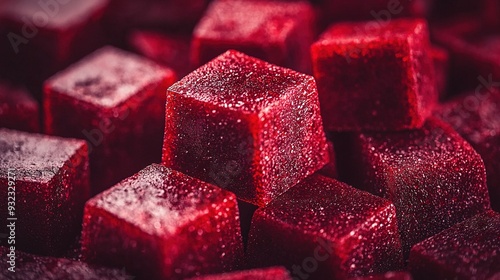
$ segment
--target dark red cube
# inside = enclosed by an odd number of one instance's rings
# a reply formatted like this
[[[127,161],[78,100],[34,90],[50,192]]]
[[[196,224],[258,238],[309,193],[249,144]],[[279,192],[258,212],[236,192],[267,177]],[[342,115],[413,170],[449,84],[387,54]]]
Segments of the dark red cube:
[[[256,266],[283,265],[290,270],[294,279],[342,279],[398,269],[402,266],[402,253],[396,218],[396,211],[393,204],[386,200],[356,189],[333,179],[314,174],[298,184],[266,206],[257,210],[253,217],[248,246],[248,256],[250,264]]]
[[[340,160],[339,165],[348,165],[352,172],[340,177],[355,186],[392,201],[396,207],[398,218],[398,224],[405,255],[409,253],[411,246],[451,226],[490,208],[484,163],[475,150],[448,125],[434,118],[430,118],[422,129],[404,132],[380,133],[352,133],[345,143],[336,142],[337,148],[348,150],[349,158]]]
[[[70,63],[88,53],[103,43],[103,35],[100,28],[100,19],[108,4],[108,0],[63,1],[57,0],[36,1],[27,0],[4,0],[0,6],[0,20],[4,25],[3,43],[7,45],[5,54],[11,76],[23,83],[30,82],[40,83],[49,76],[62,69]]]
[[[431,49],[431,55],[434,65],[436,85],[439,95],[441,99],[445,98],[447,93],[448,74],[449,68],[449,55],[447,50],[437,46],[433,45]]]
[[[292,279],[288,271],[283,267],[270,267],[268,268],[262,268],[243,271],[214,275],[201,276],[199,277],[188,279],[191,280],[248,280],[252,279],[261,280],[292,280]]]
[[[240,199],[261,206],[266,204],[304,178],[320,169],[329,161],[326,138],[323,132],[316,86],[313,77],[273,65],[235,51],[229,51],[188,75],[170,87],[167,93],[166,124],[163,151],[163,163],[167,166],[234,192]]]
[[[223,272],[234,269],[243,256],[243,250],[236,197],[232,193],[157,164],[153,164],[88,201],[85,208],[82,236],[82,251],[83,259],[89,262],[126,269],[142,279],[182,279],[203,274]]]
[[[9,237],[14,236],[15,244],[7,243],[1,245],[15,245],[16,250],[23,250],[35,253],[58,255],[62,254],[69,246],[80,230],[84,203],[90,196],[89,180],[88,151],[85,141],[73,139],[66,139],[5,129],[0,129],[0,184],[5,187],[0,188],[0,218],[8,225],[13,225],[8,228]]]
[[[373,275],[369,276],[355,278],[350,280],[411,280],[413,279],[410,273],[408,272],[400,271],[402,272],[389,272],[382,274]]]
[[[453,227],[443,231],[428,239],[415,245],[411,251],[409,268],[416,279],[487,279],[496,280],[500,275],[500,214],[493,211],[487,211],[471,218]]]
[[[31,132],[38,132],[40,129],[39,106],[37,102],[31,94],[25,89],[23,87],[15,86],[7,82],[0,81],[0,127]]]
[[[90,149],[92,191],[97,193],[109,187],[153,162],[160,162],[164,123],[165,101],[165,90],[175,81],[175,75],[170,69],[161,67],[147,59],[110,47],[104,47],[46,81],[44,91],[45,129],[48,134],[85,139],[89,142]]]
[[[66,279],[77,280],[132,280],[135,279],[123,270],[113,269],[89,265],[83,262],[60,258],[48,257],[33,255],[19,251],[12,253],[9,247],[0,247],[0,252],[4,258],[0,265],[0,278],[14,280]],[[14,268],[11,268],[10,260],[13,260]]]
[[[191,59],[194,66],[199,66],[207,62],[230,49],[234,49],[274,64],[293,69],[301,72],[310,73],[311,66],[310,62],[309,49],[314,37],[314,12],[312,6],[306,2],[252,1],[215,0],[209,7],[204,16],[195,28],[193,35]]]
[[[323,119],[326,130],[337,131],[382,130],[398,130],[420,128],[430,114],[437,97],[434,76],[434,71],[430,55],[429,37],[425,21],[413,19],[392,20],[384,25],[375,25],[363,30],[367,22],[353,23],[340,23],[332,25],[311,48],[314,74],[317,82]]]
[[[481,156],[486,166],[488,189],[492,208],[497,211],[500,211],[500,91],[483,89],[479,91],[470,92],[452,99],[436,108],[435,115],[448,123],[470,143]]]

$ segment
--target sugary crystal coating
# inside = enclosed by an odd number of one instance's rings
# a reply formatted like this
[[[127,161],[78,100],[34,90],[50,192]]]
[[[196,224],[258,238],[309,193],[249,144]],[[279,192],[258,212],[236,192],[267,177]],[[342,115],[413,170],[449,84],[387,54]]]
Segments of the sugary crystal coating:
[[[9,236],[15,235],[15,248],[35,253],[59,255],[65,251],[76,236],[80,230],[84,203],[90,196],[89,180],[88,151],[85,141],[72,139],[66,139],[5,129],[0,129],[0,184],[5,187],[0,188],[0,218],[13,227],[9,228]]]
[[[85,208],[82,236],[82,254],[85,261],[121,268],[124,267],[133,274],[144,279],[179,279],[211,273],[217,273],[234,269],[242,257],[243,250],[236,197],[229,192],[160,165],[153,164],[88,201]]]
[[[311,48],[314,76],[317,82],[324,125],[327,131],[398,130],[420,128],[430,114],[437,97],[432,62],[430,56],[429,37],[425,21],[414,19],[400,19],[391,21],[383,25],[376,22],[346,23],[348,22],[334,24],[322,34],[319,40],[315,42]],[[362,29],[366,24],[371,24],[369,29]]]
[[[411,280],[413,279],[410,273],[401,271],[402,272],[388,272],[384,274],[380,274],[363,277],[361,277],[350,279],[353,280]]]
[[[248,257],[251,265],[259,266],[282,265],[291,271],[292,276],[301,279],[342,279],[398,269],[402,267],[402,253],[396,220],[396,212],[394,206],[388,201],[351,187],[336,180],[318,175],[312,175],[298,184],[266,206],[257,210],[253,217],[248,246]]]
[[[320,169],[329,161],[326,138],[323,132],[316,86],[313,77],[267,63],[235,51],[229,51],[188,75],[170,87],[167,92],[166,124],[163,151],[163,163],[167,166],[234,192],[239,199],[262,206],[281,194],[302,179]]]

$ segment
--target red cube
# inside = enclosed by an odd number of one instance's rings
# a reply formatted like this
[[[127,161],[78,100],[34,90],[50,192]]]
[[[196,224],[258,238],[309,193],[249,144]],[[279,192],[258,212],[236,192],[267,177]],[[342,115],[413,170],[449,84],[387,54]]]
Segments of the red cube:
[[[11,251],[9,247],[0,247],[0,252],[4,259],[0,264],[0,279],[24,280],[57,279],[90,280],[98,279],[101,280],[130,280],[135,279],[131,276],[127,275],[125,271],[89,265],[83,262],[60,258],[36,256],[19,251]]]
[[[369,276],[355,278],[350,280],[411,280],[413,279],[410,273],[401,271],[402,272],[389,272],[382,274],[373,275]]]
[[[436,116],[447,122],[463,137],[468,141],[481,156],[486,166],[489,194],[493,210],[500,211],[500,108],[500,91],[494,90],[489,91],[485,88],[479,91],[471,92],[455,98],[437,107],[435,113]]]
[[[7,243],[15,248],[35,253],[60,255],[68,248],[80,230],[84,203],[90,197],[88,161],[88,150],[85,141],[72,139],[66,139],[5,129],[0,129],[0,185],[5,187],[0,188],[0,217],[2,221],[6,221],[10,233],[9,237],[13,236],[15,243]]]
[[[398,130],[420,128],[430,114],[437,97],[434,78],[434,71],[429,53],[430,49],[426,22],[420,20],[402,19],[392,21],[382,26],[376,22],[360,23],[341,23],[331,26],[311,48],[314,74],[317,82],[323,119],[326,130],[339,131],[382,130]]]
[[[154,162],[160,162],[165,110],[165,90],[175,81],[175,75],[171,70],[161,67],[146,59],[111,47],[105,47],[95,52],[69,68],[46,81],[44,91],[45,129],[48,134],[85,139],[90,143],[91,176],[93,193],[98,193]]]
[[[436,86],[441,99],[445,99],[447,92],[448,75],[449,67],[449,55],[447,50],[437,46],[432,46],[431,51],[431,56],[433,61],[435,73]]]
[[[29,0],[4,0],[0,6],[0,19],[3,23],[5,32],[2,36],[8,45],[6,54],[9,70],[13,77],[24,83],[31,81],[39,83],[51,75],[65,67],[70,63],[96,48],[103,42],[103,35],[100,31],[100,19],[109,1],[105,0],[66,1],[55,0],[37,1]]]
[[[196,27],[193,35],[191,59],[194,66],[199,66],[230,49],[235,49],[268,62],[296,70],[302,72],[309,73],[311,68],[310,63],[309,48],[314,36],[314,12],[311,5],[305,2],[250,1],[216,0],[209,7],[207,11]]]
[[[283,267],[268,267],[270,268],[251,269],[253,270],[240,271],[229,273],[214,275],[210,275],[192,278],[188,280],[248,280],[252,279],[261,280],[292,280],[288,271]]]
[[[414,246],[411,251],[409,268],[416,279],[440,279],[489,279],[493,280],[497,279],[500,274],[500,257],[499,253],[500,245],[500,214],[493,211],[487,211],[441,232],[434,236]]]
[[[84,260],[109,266],[122,267],[143,279],[182,279],[203,274],[223,272],[234,269],[242,257],[243,251],[236,198],[232,193],[154,163],[138,173],[88,201],[85,208],[82,236],[82,253]]]
[[[167,93],[166,124],[163,151],[163,163],[167,166],[234,192],[242,200],[261,206],[266,204],[304,178],[320,169],[329,161],[326,138],[323,132],[316,86],[313,77],[267,63],[235,51],[229,51],[188,75],[170,87]]]
[[[337,168],[336,163],[336,159],[334,147],[333,143],[330,141],[328,141],[328,151],[330,160],[324,167],[320,169],[317,173],[324,176],[336,179],[338,176]]]
[[[398,269],[403,265],[401,246],[396,219],[396,211],[393,204],[386,200],[358,190],[338,181],[318,175],[313,175],[295,186],[263,208],[257,210],[252,221],[248,247],[248,257],[252,266],[284,265],[291,271],[293,277],[303,279],[342,279]]]
[[[31,132],[38,132],[40,129],[39,106],[37,102],[29,92],[24,88],[12,85],[8,82],[0,81],[0,127],[21,130]]]
[[[336,143],[349,154],[349,158],[340,160],[338,165],[348,165],[352,172],[341,177],[355,186],[392,201],[396,207],[399,227],[404,253],[408,254],[411,246],[451,226],[490,208],[484,163],[475,150],[448,125],[434,118],[430,118],[422,129],[404,132],[380,133],[357,133],[349,136],[345,143]]]

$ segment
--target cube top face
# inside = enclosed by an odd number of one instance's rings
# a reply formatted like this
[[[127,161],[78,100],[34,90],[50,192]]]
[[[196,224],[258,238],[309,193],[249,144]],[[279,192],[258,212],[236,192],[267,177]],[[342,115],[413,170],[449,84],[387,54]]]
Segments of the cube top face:
[[[199,217],[208,213],[211,208],[218,207],[231,200],[237,201],[234,195],[217,187],[157,164],[152,164],[135,175],[119,183],[110,189],[89,200],[86,207],[91,207],[101,209],[123,220],[140,228],[149,234],[164,237],[168,237],[174,235],[178,229]]]
[[[415,273],[414,269],[420,265],[427,264],[426,266],[417,270],[422,269],[424,273],[430,272],[429,267],[437,269],[439,271],[432,271],[434,275],[449,279],[497,279],[494,275],[498,276],[500,272],[500,261],[498,252],[500,247],[500,214],[490,210],[475,216],[463,222],[441,232],[417,244],[412,248],[410,258],[410,269]],[[445,275],[439,274],[439,272],[448,273]],[[423,273],[420,270],[416,273]]]
[[[316,236],[321,235],[331,240],[338,240],[343,237],[356,234],[356,229],[361,228],[366,222],[371,220],[378,213],[390,208],[392,211],[394,207],[389,201],[358,190],[336,180],[318,175],[312,175],[301,182],[263,208],[258,209],[256,214],[262,215],[272,220],[278,221],[307,234],[311,234]]]
[[[411,44],[411,40],[423,35],[427,34],[427,25],[424,20],[414,19],[394,19],[386,24],[382,24],[375,22],[348,22],[335,24],[325,31],[315,45],[319,46],[324,45],[339,45],[339,49],[344,45],[351,45],[368,44],[359,48],[379,48],[384,45],[396,42],[407,44]]]
[[[84,146],[86,146],[86,142],[82,140],[70,139],[65,139],[57,137],[21,132],[5,129],[0,129],[0,173],[1,177],[7,176],[8,169],[15,170],[17,180],[32,181],[46,183],[50,181],[70,158]]]
[[[256,42],[275,43],[282,42],[296,26],[298,17],[306,17],[308,13],[312,14],[312,10],[310,6],[303,2],[290,2],[286,3],[259,1],[244,1],[216,0],[210,5],[205,15],[197,26],[194,32],[194,36],[208,40],[220,40],[233,41],[241,43],[246,42]]]
[[[227,273],[216,275],[210,275],[193,278],[188,279],[190,280],[248,280],[252,279],[267,280],[290,280],[292,279],[288,271],[283,267],[269,267],[267,268],[262,268],[243,271],[239,271]]]
[[[0,8],[0,14],[17,21],[20,21],[24,18],[38,26],[43,26],[48,29],[64,30],[72,26],[78,25],[95,16],[96,12],[101,11],[107,6],[108,0],[64,1],[42,1],[20,0],[8,0],[3,2]]]
[[[191,73],[170,87],[168,91],[177,93],[187,98],[191,98],[204,103],[210,103],[218,107],[227,108],[238,111],[257,113],[288,95],[300,93],[309,84],[314,82],[313,77],[270,64],[261,60],[248,56],[239,52],[230,50]]]
[[[45,85],[46,90],[54,91],[58,93],[96,106],[108,108],[114,107],[119,105],[152,83],[160,82],[168,77],[173,77],[174,73],[167,68],[163,68],[148,60],[127,52],[109,46],[101,48],[65,70],[57,74],[48,80]]]

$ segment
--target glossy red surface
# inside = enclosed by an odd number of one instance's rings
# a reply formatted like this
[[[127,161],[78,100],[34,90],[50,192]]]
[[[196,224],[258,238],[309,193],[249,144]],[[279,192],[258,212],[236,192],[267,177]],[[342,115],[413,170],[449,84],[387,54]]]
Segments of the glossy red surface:
[[[0,81],[0,127],[31,132],[38,132],[40,128],[39,105],[32,95],[25,89],[21,87],[12,85],[8,82]]]
[[[275,64],[302,72],[309,73],[311,68],[308,50],[314,35],[314,14],[312,6],[306,2],[294,1],[286,3],[275,1],[247,1],[215,0],[209,7],[204,16],[196,26],[193,35],[191,59],[194,66],[201,65],[230,49],[234,49]]]
[[[317,82],[324,125],[327,131],[357,131],[362,130],[389,131],[420,128],[430,113],[437,99],[437,93],[435,87],[434,72],[430,55],[429,37],[426,22],[421,20],[402,19],[392,21],[384,25],[365,23],[340,23],[332,25],[311,47],[314,76]]]
[[[86,143],[80,140],[60,138],[5,129],[0,129],[0,184],[5,187],[0,188],[0,217],[4,222],[9,217],[15,217],[15,245],[18,249],[36,253],[58,255],[64,252],[75,238],[80,230],[84,203],[90,196],[89,181],[88,152]],[[7,206],[8,197],[13,194],[7,192],[14,192],[16,203],[11,216]],[[14,189],[8,189],[9,181],[14,182]]]
[[[341,279],[397,269],[403,265],[401,245],[398,234],[395,208],[389,201],[358,190],[336,180],[314,174],[295,186],[263,208],[258,209],[253,217],[248,246],[248,256],[250,265],[260,266],[283,265],[289,269],[293,277],[304,279]]]
[[[493,211],[487,211],[441,232],[430,238],[414,246],[411,251],[409,267],[416,280],[421,279],[497,279],[500,275],[500,257],[499,253],[500,243],[500,214]]]
[[[321,119],[315,82],[313,77],[267,63],[235,51],[229,51],[183,78],[168,89],[167,96],[166,122],[163,152],[163,163],[167,166],[234,192],[242,200],[258,205],[263,206],[301,180],[324,166],[328,161],[327,142],[321,126]]]
[[[484,163],[475,150],[448,125],[434,118],[430,118],[422,129],[406,132],[352,134],[346,143],[338,143],[339,148],[348,150],[350,158],[340,160],[339,165],[348,165],[351,173],[343,174],[345,180],[355,186],[392,201],[397,209],[398,225],[405,254],[408,254],[411,246],[453,225],[490,208]]]
[[[85,208],[82,236],[82,251],[83,259],[90,262],[117,267],[124,267],[135,275],[145,279],[181,279],[202,274],[215,273],[234,269],[242,257],[243,249],[239,224],[239,218],[236,197],[229,192],[154,163],[138,173],[88,201]]]
[[[44,92],[45,130],[47,134],[85,139],[89,142],[90,148],[92,187],[93,193],[98,193],[153,162],[160,162],[164,119],[165,90],[175,81],[175,75],[170,69],[161,67],[148,60],[130,53],[110,47],[104,47],[46,81]]]

